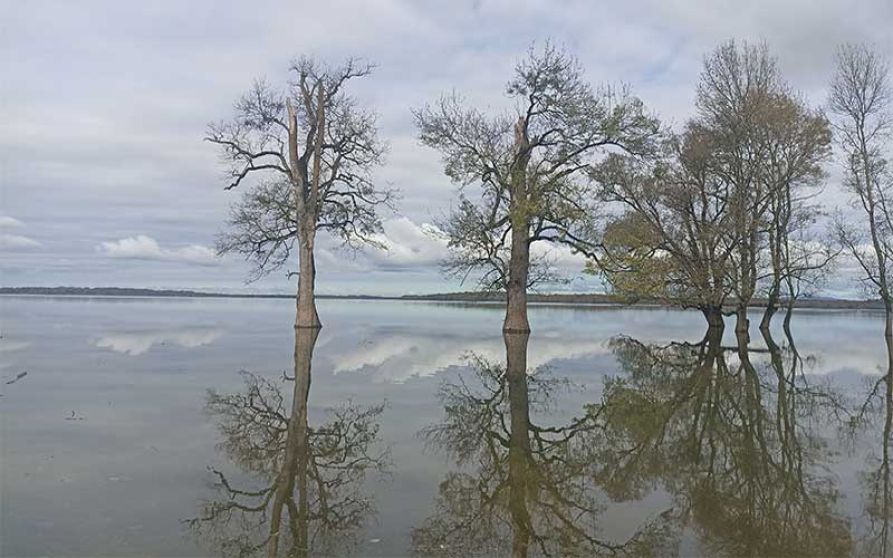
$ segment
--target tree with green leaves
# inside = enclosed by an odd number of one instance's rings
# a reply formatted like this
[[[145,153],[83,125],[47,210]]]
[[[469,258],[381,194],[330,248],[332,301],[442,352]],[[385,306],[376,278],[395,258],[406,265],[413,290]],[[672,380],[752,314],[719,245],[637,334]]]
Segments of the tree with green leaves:
[[[422,143],[442,152],[445,174],[460,186],[459,203],[445,225],[452,254],[446,269],[463,277],[480,272],[483,287],[506,289],[507,303],[504,332],[528,332],[527,291],[531,284],[548,276],[531,258],[530,245],[541,240],[568,246],[584,253],[595,246],[594,235],[597,198],[589,171],[599,156],[613,149],[640,156],[652,151],[659,133],[659,122],[646,112],[643,103],[624,88],[603,87],[595,89],[584,81],[582,69],[574,56],[548,43],[542,50],[532,50],[515,69],[515,75],[505,90],[514,104],[508,111],[492,115],[466,106],[455,93],[415,112]]]

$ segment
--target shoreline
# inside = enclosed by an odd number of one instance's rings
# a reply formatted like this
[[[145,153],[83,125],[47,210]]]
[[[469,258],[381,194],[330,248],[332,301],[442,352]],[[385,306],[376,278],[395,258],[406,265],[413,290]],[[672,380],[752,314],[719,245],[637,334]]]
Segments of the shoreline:
[[[113,298],[225,298],[248,299],[294,299],[293,294],[256,293],[220,293],[185,290],[104,287],[93,288],[71,287],[1,287],[0,292],[2,296],[82,297]],[[627,307],[683,309],[679,306],[654,300],[629,301],[605,294],[557,294],[530,294],[528,300],[532,304],[553,304],[565,306],[590,307],[620,306]],[[437,293],[422,295],[385,296],[369,295],[316,295],[318,300],[370,300],[486,304],[502,304],[505,299],[503,293],[458,292],[454,293]],[[882,310],[883,306],[880,300],[829,299],[806,299],[799,300],[795,309],[872,310]],[[765,300],[756,298],[750,306],[755,309],[765,307]]]

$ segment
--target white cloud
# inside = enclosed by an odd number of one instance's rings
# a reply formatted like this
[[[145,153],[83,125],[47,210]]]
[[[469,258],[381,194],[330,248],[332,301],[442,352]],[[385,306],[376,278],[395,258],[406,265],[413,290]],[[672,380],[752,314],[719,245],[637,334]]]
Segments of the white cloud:
[[[124,238],[119,240],[102,242],[98,248],[101,253],[111,258],[179,262],[203,265],[218,265],[219,260],[213,250],[207,247],[199,245],[190,245],[179,248],[162,248],[154,238],[144,235],[138,235],[133,237]]]
[[[418,224],[405,217],[400,217],[383,222],[383,234],[376,235],[375,240],[381,244],[386,249],[370,248],[366,253],[369,259],[379,267],[396,268],[435,266],[447,256],[447,240],[444,234],[436,226],[426,223]]]
[[[7,251],[18,251],[29,250],[41,246],[41,243],[28,237],[20,235],[4,234],[0,234],[0,250]]]
[[[23,223],[19,220],[9,216],[0,216],[0,228],[15,228],[23,226]]]

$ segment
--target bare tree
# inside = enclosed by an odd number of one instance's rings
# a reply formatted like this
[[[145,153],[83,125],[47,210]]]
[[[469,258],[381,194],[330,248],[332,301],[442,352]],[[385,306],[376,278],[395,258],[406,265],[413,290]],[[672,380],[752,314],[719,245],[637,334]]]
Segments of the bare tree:
[[[324,230],[350,245],[373,241],[373,234],[381,230],[379,209],[390,206],[395,197],[395,191],[378,187],[372,180],[372,170],[383,162],[384,147],[378,138],[375,115],[363,109],[343,91],[347,81],[369,75],[373,67],[351,59],[339,67],[327,67],[307,58],[301,58],[290,66],[294,77],[285,91],[278,91],[263,81],[256,81],[251,90],[236,103],[234,117],[228,121],[210,125],[206,139],[219,146],[230,177],[226,190],[238,187],[251,177],[260,176],[262,181],[253,183],[232,210],[229,222],[230,230],[218,238],[218,251],[239,253],[255,263],[254,279],[287,263],[296,240],[298,245],[298,276],[296,327],[321,327],[314,300],[315,280],[314,248],[317,231]]]
[[[889,166],[889,143],[893,130],[892,101],[888,64],[882,57],[865,46],[848,45],[839,48],[837,62],[837,71],[831,86],[830,109],[835,117],[834,124],[838,146],[844,157],[845,185],[854,198],[854,205],[864,213],[866,226],[858,227],[839,217],[836,224],[837,237],[844,248],[858,263],[863,274],[860,280],[878,295],[885,305],[886,315],[885,333],[890,363],[893,368],[893,294],[891,290],[893,246],[893,181]]]
[[[574,57],[548,43],[542,51],[531,50],[526,59],[516,66],[514,78],[507,84],[507,93],[515,105],[511,112],[491,116],[465,106],[456,94],[415,112],[422,143],[442,152],[446,174],[461,187],[459,207],[446,227],[454,257],[448,268],[462,274],[483,269],[486,283],[507,289],[507,305],[504,332],[528,332],[527,290],[532,278],[530,271],[530,246],[532,242],[547,241],[567,245],[582,252],[591,249],[596,211],[587,170],[596,157],[610,147],[636,154],[649,152],[660,129],[657,120],[646,113],[642,103],[625,89],[603,88],[596,90],[583,81],[582,70]],[[464,194],[470,184],[480,187],[479,199]]]

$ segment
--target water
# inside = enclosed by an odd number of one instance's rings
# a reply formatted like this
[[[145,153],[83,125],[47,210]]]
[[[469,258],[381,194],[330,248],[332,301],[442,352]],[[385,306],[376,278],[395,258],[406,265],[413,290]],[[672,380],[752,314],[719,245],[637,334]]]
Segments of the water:
[[[317,339],[294,333],[292,303],[284,300],[188,299],[102,299],[3,297],[0,357],[1,555],[194,556],[266,552],[278,494],[292,496],[282,504],[280,553],[388,556],[549,554],[768,555],[878,555],[893,552],[885,543],[891,507],[886,384],[877,385],[877,397],[858,415],[867,394],[886,370],[881,317],[873,313],[801,311],[794,320],[793,349],[781,330],[773,333],[776,351],[754,329],[749,350],[741,352],[729,327],[721,340],[705,340],[703,319],[698,313],[652,309],[535,307],[531,310],[532,336],[503,339],[498,306],[372,301],[321,301],[319,311],[325,326]],[[301,393],[311,368],[306,408]]]

